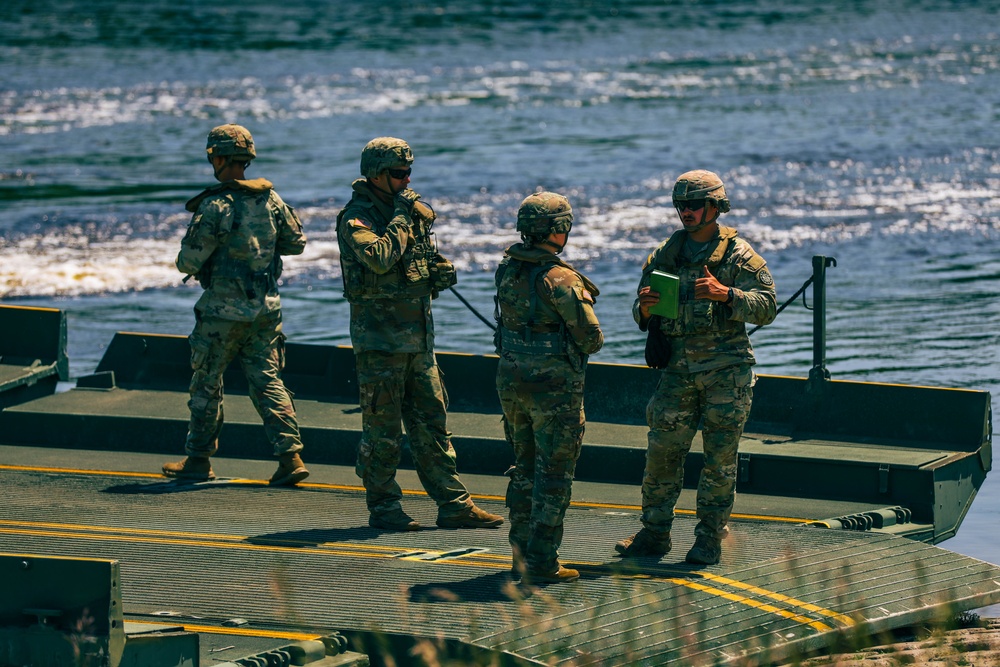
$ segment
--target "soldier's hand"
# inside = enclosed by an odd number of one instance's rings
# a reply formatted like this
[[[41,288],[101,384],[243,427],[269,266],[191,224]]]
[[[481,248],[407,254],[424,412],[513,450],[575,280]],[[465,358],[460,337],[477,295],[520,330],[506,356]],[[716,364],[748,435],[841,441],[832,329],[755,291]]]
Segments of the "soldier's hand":
[[[402,205],[408,213],[412,213],[414,205],[420,199],[420,195],[411,189],[408,188],[396,194],[396,199],[397,205]]]
[[[438,254],[430,268],[432,290],[439,292],[457,284],[457,272],[453,264],[442,256]]]
[[[707,266],[703,266],[703,277],[699,278],[695,281],[695,299],[709,299],[715,301],[728,301],[729,288],[721,283],[709,270]]]
[[[640,290],[638,294],[640,313],[645,321],[650,315],[649,309],[659,303],[660,298],[660,294],[652,290],[650,286],[645,286]]]

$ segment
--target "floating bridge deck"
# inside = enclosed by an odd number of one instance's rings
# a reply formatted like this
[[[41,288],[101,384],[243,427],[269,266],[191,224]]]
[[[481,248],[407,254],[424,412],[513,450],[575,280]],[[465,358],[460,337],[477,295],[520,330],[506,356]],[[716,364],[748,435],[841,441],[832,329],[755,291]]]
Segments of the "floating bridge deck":
[[[47,452],[68,467],[0,465],[0,551],[114,559],[121,563],[123,608],[126,620],[175,623],[220,631],[239,618],[256,631],[341,632],[356,650],[375,655],[387,645],[403,651],[408,637],[438,640],[450,655],[502,656],[510,664],[698,665],[735,663],[749,654],[764,664],[894,628],[946,618],[960,611],[1000,601],[1000,568],[919,542],[879,533],[821,529],[782,522],[737,518],[719,566],[697,567],[683,563],[695,522],[688,512],[677,518],[674,551],[663,558],[624,562],[613,555],[613,541],[637,529],[638,508],[585,500],[608,490],[587,485],[567,514],[562,557],[583,573],[580,582],[533,589],[512,583],[506,530],[427,530],[411,533],[388,533],[369,528],[362,490],[334,482],[351,471],[319,465],[312,478],[333,480],[306,484],[300,489],[275,489],[246,477],[185,485],[140,472],[87,470],[88,462],[63,449]],[[415,492],[406,499],[407,509],[424,524],[432,526],[436,508],[427,497]],[[30,459],[39,449],[5,447],[6,458]],[[476,497],[490,511],[503,511],[499,496]],[[152,457],[127,453],[118,460],[129,468]],[[231,658],[225,651],[206,656],[202,664],[211,665]],[[220,459],[219,471],[250,464]]]
[[[0,552],[105,558],[120,561],[125,619],[221,629],[235,618],[262,632],[341,633],[376,662],[380,652],[401,653],[423,638],[447,654],[501,664],[697,665],[780,662],[830,645],[1000,602],[1000,568],[931,545],[954,534],[991,466],[990,396],[987,392],[761,377],[740,457],[737,506],[720,565],[695,568],[682,560],[693,539],[693,488],[682,493],[672,552],[661,559],[618,559],[612,544],[639,528],[639,490],[645,450],[644,405],[658,374],[636,367],[592,364],[588,372],[588,426],[560,557],[583,573],[579,582],[542,587],[521,586],[511,576],[507,529],[450,531],[433,528],[435,509],[406,465],[400,472],[408,511],[430,529],[412,533],[387,533],[368,527],[364,497],[352,469],[360,422],[351,349],[289,344],[285,382],[294,390],[312,475],[300,489],[270,489],[264,482],[274,464],[238,371],[226,375],[226,419],[214,482],[185,485],[156,475],[161,461],[180,457],[187,420],[188,351],[184,337],[119,333],[96,371],[68,391],[12,402],[0,414]],[[463,477],[482,507],[504,514],[503,495],[511,454],[505,442],[492,383],[496,358],[441,354],[440,360],[453,401],[449,419]],[[700,462],[700,445],[696,441],[685,480],[693,487]],[[202,665],[224,663],[231,655],[203,652]]]

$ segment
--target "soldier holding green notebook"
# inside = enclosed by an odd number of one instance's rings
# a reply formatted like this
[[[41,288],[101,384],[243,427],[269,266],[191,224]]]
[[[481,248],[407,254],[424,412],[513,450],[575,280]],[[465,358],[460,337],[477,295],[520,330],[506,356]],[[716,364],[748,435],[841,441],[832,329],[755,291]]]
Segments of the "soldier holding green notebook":
[[[621,556],[662,555],[670,551],[674,508],[683,484],[684,461],[701,422],[705,460],[698,487],[696,539],[685,560],[699,564],[718,564],[735,495],[737,447],[751,407],[754,357],[745,324],[769,324],[776,316],[776,297],[773,280],[764,261],[734,229],[718,224],[719,216],[731,209],[721,178],[709,171],[696,170],[681,175],[673,188],[673,201],[682,227],[651,253],[644,266],[632,314],[641,329],[657,336],[659,353],[655,366],[664,372],[647,406],[648,446],[642,493],[642,530],[615,545]]]

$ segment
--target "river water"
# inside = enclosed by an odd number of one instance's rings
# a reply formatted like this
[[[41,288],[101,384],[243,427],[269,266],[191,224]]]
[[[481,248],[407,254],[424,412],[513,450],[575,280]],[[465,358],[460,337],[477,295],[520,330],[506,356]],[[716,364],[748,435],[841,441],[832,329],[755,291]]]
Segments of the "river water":
[[[814,254],[837,259],[828,276],[828,366],[833,378],[1000,391],[1000,147],[995,129],[1000,121],[1000,9],[993,3],[887,0],[677,2],[418,0],[409,4],[246,0],[239,7],[180,0],[7,0],[0,24],[0,297],[5,303],[59,307],[69,312],[71,375],[90,373],[116,330],[188,333],[198,287],[182,284],[172,262],[188,220],[182,203],[212,182],[203,138],[213,125],[235,121],[252,129],[259,154],[248,177],[266,176],[299,213],[311,240],[304,256],[288,259],[282,290],[287,334],[293,342],[349,343],[334,229],[336,214],[348,199],[363,145],[375,135],[407,138],[417,155],[411,185],[437,210],[436,242],[460,269],[459,292],[487,317],[492,311],[492,272],[504,248],[517,240],[513,219],[520,199],[539,188],[567,194],[577,217],[565,257],[602,287],[596,308],[609,342],[594,361],[640,363],[643,339],[628,313],[642,260],[677,224],[669,202],[673,180],[689,168],[708,168],[723,176],[733,207],[723,222],[737,228],[769,262],[782,303],[810,276]],[[811,314],[798,301],[753,337],[761,373],[806,376],[812,363]],[[1000,510],[1000,477],[986,482],[959,534],[944,547],[1000,564],[995,528]],[[491,332],[450,293],[435,302],[439,350],[491,352]]]

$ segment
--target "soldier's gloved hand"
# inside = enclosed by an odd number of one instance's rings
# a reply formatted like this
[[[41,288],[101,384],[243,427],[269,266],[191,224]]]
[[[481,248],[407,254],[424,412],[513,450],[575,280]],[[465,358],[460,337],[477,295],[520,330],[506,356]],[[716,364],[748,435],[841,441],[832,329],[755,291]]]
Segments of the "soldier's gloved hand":
[[[411,189],[408,188],[396,194],[396,206],[398,207],[402,206],[408,214],[412,214],[414,204],[420,199],[420,195]]]
[[[457,284],[457,273],[453,264],[449,261],[438,254],[429,268],[430,273],[432,290],[440,292],[456,284]]]

